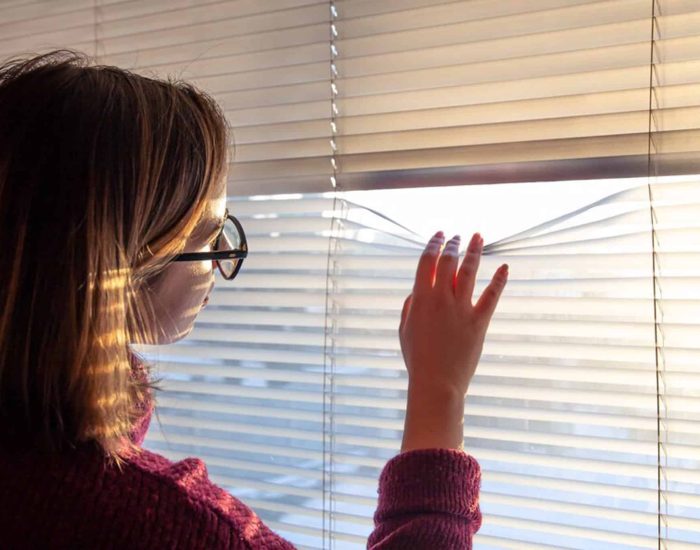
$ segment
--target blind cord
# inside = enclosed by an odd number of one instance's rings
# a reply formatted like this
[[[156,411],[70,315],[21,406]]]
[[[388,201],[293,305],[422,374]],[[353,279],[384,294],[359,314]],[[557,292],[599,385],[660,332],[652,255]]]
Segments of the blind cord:
[[[650,47],[649,76],[648,131],[647,170],[647,185],[651,227],[653,312],[655,353],[657,436],[657,531],[658,549],[666,549],[666,541],[668,537],[667,510],[667,502],[664,494],[665,480],[666,473],[662,459],[662,453],[666,456],[663,436],[667,436],[666,424],[662,430],[662,403],[663,405],[664,419],[667,412],[665,404],[665,380],[660,359],[659,334],[661,328],[659,322],[659,305],[657,267],[657,252],[656,213],[654,208],[653,195],[651,181],[656,174],[655,165],[653,159],[656,152],[653,141],[654,119],[654,94],[655,58],[657,22],[656,0],[651,0],[651,24]],[[662,537],[662,523],[664,530]],[[662,508],[662,499],[665,504]]]
[[[324,332],[323,401],[323,461],[322,484],[322,527],[323,549],[334,549],[335,517],[334,476],[334,437],[335,359],[336,355],[335,340],[338,329],[337,325],[339,310],[338,304],[335,298],[337,287],[338,263],[336,258],[340,248],[339,233],[342,229],[342,216],[338,216],[339,197],[337,151],[337,129],[336,118],[339,113],[337,102],[338,90],[336,80],[338,73],[336,63],[338,52],[335,40],[338,35],[336,23],[339,14],[334,0],[329,0],[330,98],[330,160],[331,168],[330,183],[333,194],[332,212],[328,240],[326,276]]]

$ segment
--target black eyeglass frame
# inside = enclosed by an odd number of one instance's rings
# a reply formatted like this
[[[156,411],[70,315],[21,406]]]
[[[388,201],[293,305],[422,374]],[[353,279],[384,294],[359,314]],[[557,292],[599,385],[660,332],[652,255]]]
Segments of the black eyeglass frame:
[[[241,240],[240,248],[222,251],[183,253],[174,257],[171,261],[195,261],[214,260],[221,274],[226,280],[230,280],[234,279],[240,270],[244,259],[248,254],[248,247],[245,233],[240,222],[232,215],[226,209],[225,214],[226,219],[232,221],[238,230]],[[227,278],[218,260],[225,260],[228,259],[240,259],[231,276]],[[218,246],[219,241],[224,231],[225,222],[214,241],[214,247]]]

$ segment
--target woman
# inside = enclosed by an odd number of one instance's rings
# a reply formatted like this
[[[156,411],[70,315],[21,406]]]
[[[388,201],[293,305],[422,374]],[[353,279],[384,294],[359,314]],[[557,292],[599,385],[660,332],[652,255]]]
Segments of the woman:
[[[269,530],[249,508],[209,480],[204,462],[192,457],[176,463],[141,447],[152,411],[155,384],[144,361],[130,350],[129,343],[163,344],[185,338],[213,284],[215,261],[180,254],[211,252],[225,217],[228,129],[223,113],[212,99],[187,83],[150,79],[113,67],[92,67],[83,55],[63,50],[32,58],[14,60],[0,67],[0,434],[0,531],[5,548],[292,548],[291,544]],[[474,234],[463,262],[458,266],[458,237],[445,244],[440,232],[431,239],[419,261],[413,292],[405,301],[398,333],[410,380],[402,452],[386,464],[380,478],[375,527],[367,543],[370,548],[468,548],[481,520],[478,499],[480,472],[477,461],[462,450],[464,398],[481,353],[485,333],[507,278],[507,266],[501,266],[475,306],[471,299],[483,241]]]

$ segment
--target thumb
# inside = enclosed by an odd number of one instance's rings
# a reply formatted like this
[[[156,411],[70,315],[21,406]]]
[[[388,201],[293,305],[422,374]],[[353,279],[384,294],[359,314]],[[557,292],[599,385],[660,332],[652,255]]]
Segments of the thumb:
[[[401,315],[401,319],[399,328],[399,332],[401,332],[410,308],[412,301],[412,294],[409,294],[404,302],[402,311]]]
[[[489,324],[508,279],[508,264],[503,264],[495,273],[490,283],[483,292],[474,309],[478,316],[485,322],[485,327]]]

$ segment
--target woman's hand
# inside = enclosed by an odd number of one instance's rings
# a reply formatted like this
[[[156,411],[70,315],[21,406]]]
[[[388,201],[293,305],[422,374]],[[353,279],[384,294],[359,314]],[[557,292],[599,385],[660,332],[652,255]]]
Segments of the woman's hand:
[[[472,304],[472,297],[484,241],[478,233],[473,235],[464,259],[459,267],[459,236],[451,239],[440,254],[444,238],[440,232],[431,239],[420,258],[413,290],[404,303],[399,331],[402,352],[408,372],[409,386],[406,421],[402,451],[418,448],[439,447],[462,448],[463,437],[464,398],[480,358],[487,329],[507,280],[508,267],[505,263],[496,272],[476,304]]]

